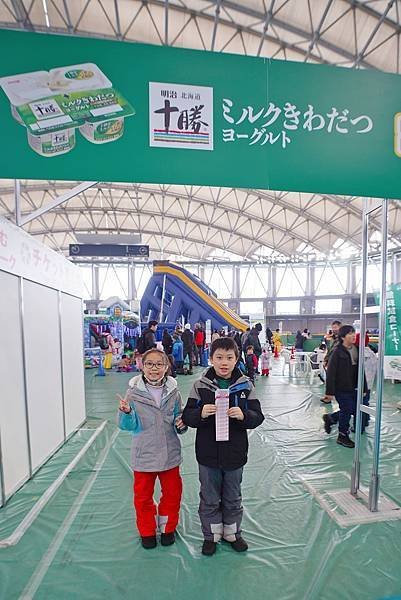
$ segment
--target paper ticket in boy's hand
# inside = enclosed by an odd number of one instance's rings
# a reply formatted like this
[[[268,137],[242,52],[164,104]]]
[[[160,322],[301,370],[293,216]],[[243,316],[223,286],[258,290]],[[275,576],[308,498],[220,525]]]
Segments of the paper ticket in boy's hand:
[[[229,418],[227,413],[229,408],[229,390],[219,389],[215,391],[216,420],[216,441],[229,441]]]

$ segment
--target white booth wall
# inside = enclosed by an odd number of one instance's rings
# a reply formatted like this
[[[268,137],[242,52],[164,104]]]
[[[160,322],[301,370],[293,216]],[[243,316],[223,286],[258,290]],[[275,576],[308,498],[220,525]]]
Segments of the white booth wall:
[[[85,405],[83,363],[82,315],[82,284],[79,269],[64,258],[41,244],[27,234],[4,219],[0,219],[0,331],[0,507],[27,480],[28,480],[85,420]]]

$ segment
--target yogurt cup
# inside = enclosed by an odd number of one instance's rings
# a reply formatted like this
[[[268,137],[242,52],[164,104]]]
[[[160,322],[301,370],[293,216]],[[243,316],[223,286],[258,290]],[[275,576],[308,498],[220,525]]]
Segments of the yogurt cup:
[[[71,128],[58,131],[57,132],[45,133],[41,135],[35,135],[27,131],[28,143],[33,150],[40,155],[46,157],[58,156],[66,153],[70,151],[75,147],[76,139],[75,128]]]
[[[23,74],[0,78],[0,87],[2,87],[10,102],[10,106],[12,115],[17,122],[23,125],[23,121],[18,112],[17,107],[39,99],[45,96],[49,95],[49,89],[47,84],[48,76],[48,72],[44,71]]]
[[[64,67],[59,67],[48,71],[39,71],[0,78],[0,85],[9,99],[12,116],[20,124],[26,128],[29,147],[41,156],[49,157],[64,154],[72,150],[76,142],[76,128],[79,128],[83,136],[93,144],[102,144],[115,141],[124,135],[124,119],[135,114],[135,110],[119,91],[114,88],[112,83],[95,63],[83,63]]]
[[[118,118],[116,119],[112,119],[96,122],[95,123],[87,122],[79,128],[82,135],[90,142],[96,144],[101,144],[111,142],[116,140],[123,136],[124,130],[124,118]]]
[[[112,83],[96,65],[92,63],[83,63],[81,64],[68,66],[50,70],[48,76],[48,87],[52,92],[59,93],[65,93],[84,90],[98,89],[112,87]]]

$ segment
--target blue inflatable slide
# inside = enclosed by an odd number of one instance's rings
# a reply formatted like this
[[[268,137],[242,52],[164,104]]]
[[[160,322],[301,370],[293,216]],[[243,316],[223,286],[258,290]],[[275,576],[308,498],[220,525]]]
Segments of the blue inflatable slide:
[[[211,328],[218,330],[226,326],[231,330],[245,331],[249,325],[217,298],[215,293],[197,277],[177,264],[167,261],[155,261],[153,265],[153,275],[150,279],[141,301],[141,320],[147,322],[154,319],[162,323],[174,323],[183,319],[188,322],[193,326],[196,323],[211,320]]]

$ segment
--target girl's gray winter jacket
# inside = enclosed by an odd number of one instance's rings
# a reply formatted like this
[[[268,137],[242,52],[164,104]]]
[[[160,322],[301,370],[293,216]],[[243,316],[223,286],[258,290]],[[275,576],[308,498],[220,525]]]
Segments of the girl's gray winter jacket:
[[[160,408],[156,403],[152,396],[148,391],[142,375],[138,375],[129,381],[129,388],[126,395],[131,407],[131,413],[119,412],[119,428],[132,432],[132,449],[131,458],[133,471],[156,472],[168,470],[177,466],[181,463],[181,445],[175,427],[175,419],[182,414],[182,403],[175,379],[169,376],[164,384]]]

